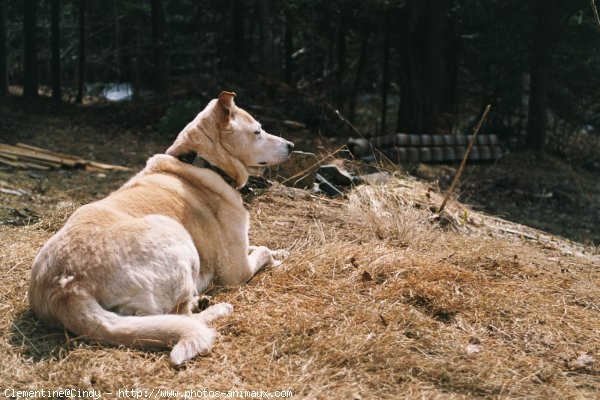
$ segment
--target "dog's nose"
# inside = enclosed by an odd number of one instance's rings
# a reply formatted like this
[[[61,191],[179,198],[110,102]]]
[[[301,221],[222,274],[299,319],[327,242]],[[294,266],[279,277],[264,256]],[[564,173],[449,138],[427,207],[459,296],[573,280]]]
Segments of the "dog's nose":
[[[291,153],[294,147],[294,144],[291,142],[289,142],[287,143],[288,153]]]

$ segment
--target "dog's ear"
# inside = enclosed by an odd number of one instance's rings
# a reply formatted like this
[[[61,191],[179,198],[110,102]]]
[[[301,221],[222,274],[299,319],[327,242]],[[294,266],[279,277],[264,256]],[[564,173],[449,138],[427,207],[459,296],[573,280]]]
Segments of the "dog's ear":
[[[234,92],[222,91],[218,98],[218,103],[219,107],[223,112],[227,119],[231,118],[233,111],[235,105],[233,100],[236,94]]]

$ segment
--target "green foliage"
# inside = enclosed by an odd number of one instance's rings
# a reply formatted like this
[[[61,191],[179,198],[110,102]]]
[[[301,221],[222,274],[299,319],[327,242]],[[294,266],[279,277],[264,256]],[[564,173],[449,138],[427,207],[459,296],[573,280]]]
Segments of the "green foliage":
[[[162,133],[175,135],[181,131],[203,108],[203,103],[199,100],[191,99],[189,100],[185,100],[179,101],[170,107],[168,109],[165,115],[160,119],[159,126],[159,131]]]

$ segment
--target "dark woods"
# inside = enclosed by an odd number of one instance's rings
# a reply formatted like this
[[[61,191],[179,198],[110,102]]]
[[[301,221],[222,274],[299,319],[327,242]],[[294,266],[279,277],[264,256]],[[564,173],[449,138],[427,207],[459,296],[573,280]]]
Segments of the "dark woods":
[[[147,91],[163,97],[182,88],[213,87],[216,81],[243,87],[246,83],[255,82],[255,91],[267,85],[296,93],[298,99],[332,106],[369,136],[397,131],[423,133],[468,132],[487,103],[494,105],[487,127],[513,145],[543,152],[548,141],[547,132],[596,132],[600,122],[600,104],[596,98],[600,84],[600,40],[589,1],[539,0],[526,1],[434,0],[384,1],[380,0],[314,1],[239,0],[217,1],[187,0],[126,0],[122,1],[60,0],[0,0],[0,95],[21,93],[25,96],[49,95],[57,101],[81,102],[93,86],[124,81],[132,86],[134,99]]]

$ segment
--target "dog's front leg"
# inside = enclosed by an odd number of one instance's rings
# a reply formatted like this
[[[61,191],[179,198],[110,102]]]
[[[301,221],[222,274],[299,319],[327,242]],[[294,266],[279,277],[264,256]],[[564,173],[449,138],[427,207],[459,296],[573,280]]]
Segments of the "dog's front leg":
[[[264,246],[249,246],[249,254],[248,259],[250,267],[252,270],[253,275],[261,269],[269,265],[278,266],[281,264],[282,260],[288,257],[290,253],[286,250],[281,249],[277,250],[271,250]]]
[[[221,270],[218,278],[221,283],[227,285],[240,284],[248,281],[260,270],[265,267],[270,265],[277,266],[281,264],[281,260],[290,254],[285,250],[279,250],[273,251],[264,246],[250,246],[244,255],[245,259],[237,263],[232,263],[238,268],[225,268]]]
[[[249,265],[252,275],[256,274],[260,270],[265,267],[274,263],[274,259],[272,255],[272,251],[268,248],[264,246],[253,246],[249,248],[250,252],[248,256],[248,261]]]

